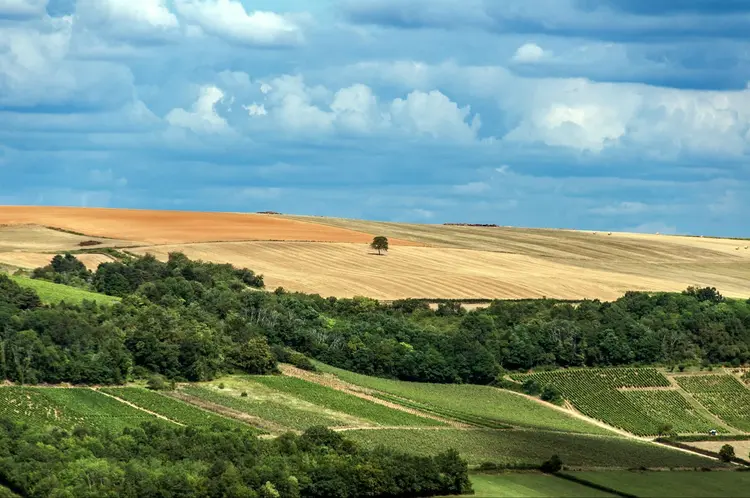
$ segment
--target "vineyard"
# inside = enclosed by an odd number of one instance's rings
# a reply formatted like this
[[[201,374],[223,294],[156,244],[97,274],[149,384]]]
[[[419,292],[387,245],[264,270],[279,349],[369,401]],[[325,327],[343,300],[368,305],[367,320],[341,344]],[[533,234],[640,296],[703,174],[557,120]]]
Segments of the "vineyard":
[[[541,385],[551,384],[557,387],[565,398],[577,409],[584,414],[637,435],[645,436],[658,435],[661,424],[671,424],[677,433],[704,433],[713,428],[712,422],[694,411],[687,400],[678,391],[662,390],[636,390],[650,388],[666,388],[670,386],[669,381],[655,369],[645,368],[614,368],[612,369],[587,369],[545,372],[516,376],[516,380],[534,379]]]
[[[284,429],[303,430],[313,425],[336,426],[348,425],[346,422],[316,411],[314,408],[306,409],[295,405],[294,401],[283,398],[274,398],[255,399],[251,397],[242,397],[240,392],[226,390],[225,392],[209,387],[193,386],[183,386],[177,393],[188,396],[187,400],[196,400],[210,403],[268,421],[279,426]]]
[[[0,416],[34,425],[46,426],[52,425],[68,429],[81,426],[118,431],[125,427],[135,427],[146,421],[169,423],[142,411],[131,407],[95,391],[85,388],[49,388],[3,387],[0,390]]]
[[[501,428],[511,426],[582,433],[611,435],[612,432],[513,393],[492,387],[466,384],[435,384],[398,381],[367,376],[347,371],[319,363],[315,363],[321,370],[334,374],[344,381],[379,391],[376,396],[408,407],[462,421],[477,426],[493,428]]]
[[[276,390],[289,394],[299,399],[333,410],[372,422],[373,424],[387,426],[428,426],[445,425],[438,421],[397,410],[327,387],[296,378],[273,376],[253,377],[254,381]]]
[[[624,438],[541,431],[476,429],[463,430],[459,429],[431,430],[385,429],[381,430],[354,430],[346,432],[346,436],[369,448],[375,448],[382,445],[394,449],[405,449],[411,453],[425,455],[432,454],[454,448],[471,464],[486,462],[509,464],[528,464],[542,461],[557,453],[565,464],[574,467],[609,467],[630,468],[643,466],[653,468],[678,467],[721,467],[721,462],[696,455],[676,451],[660,445]]]
[[[728,375],[697,375],[695,376],[675,376],[675,379],[682,388],[691,394],[705,407],[712,413],[730,425],[743,431],[750,431],[750,391],[735,377]]]
[[[222,427],[239,428],[246,430],[253,430],[253,427],[233,419],[226,418],[216,414],[146,389],[133,387],[124,387],[120,388],[102,388],[101,391],[131,403],[143,409],[151,411],[178,423],[185,425],[213,427],[218,425]]]

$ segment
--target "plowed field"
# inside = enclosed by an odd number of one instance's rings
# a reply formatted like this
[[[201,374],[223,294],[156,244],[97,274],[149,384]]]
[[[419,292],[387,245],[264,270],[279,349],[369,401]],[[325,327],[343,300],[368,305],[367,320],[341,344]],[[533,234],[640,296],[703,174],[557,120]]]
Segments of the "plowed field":
[[[372,239],[372,234],[307,222],[255,214],[193,212],[93,208],[2,206],[0,210],[0,225],[10,225],[31,224],[62,229],[97,237],[102,237],[158,244],[218,241],[263,240],[369,243]],[[391,244],[398,245],[399,240],[392,240]],[[406,245],[422,245],[411,242]]]

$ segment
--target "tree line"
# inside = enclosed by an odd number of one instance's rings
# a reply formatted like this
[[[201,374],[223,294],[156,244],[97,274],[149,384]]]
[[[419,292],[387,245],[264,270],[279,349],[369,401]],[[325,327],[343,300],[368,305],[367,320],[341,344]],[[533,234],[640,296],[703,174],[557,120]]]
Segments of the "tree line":
[[[288,433],[273,439],[261,440],[245,430],[221,428],[168,427],[164,424],[145,423],[140,428],[126,429],[116,434],[79,427],[71,431],[33,427],[0,419],[0,482],[26,497],[127,498],[156,497],[275,498],[415,497],[471,493],[466,463],[453,450],[430,457],[419,457],[382,448],[366,450],[325,427],[312,427],[300,436]]]
[[[486,308],[467,312],[456,302],[441,303],[436,311],[416,299],[384,304],[368,298],[338,299],[284,291],[260,292],[264,278],[248,270],[190,260],[181,253],[174,253],[163,263],[150,256],[102,264],[96,271],[85,275],[73,256],[60,256],[58,264],[34,273],[36,277],[60,282],[77,278],[103,293],[124,298],[117,305],[42,305],[34,293],[0,276],[0,376],[16,382],[118,383],[135,376],[157,373],[174,380],[205,381],[227,372],[268,373],[275,371],[277,361],[295,361],[307,368],[313,368],[302,354],[359,373],[406,380],[446,383],[492,384],[507,371],[554,367],[710,364],[743,364],[750,360],[750,300],[726,300],[714,288],[690,288],[682,293],[629,292],[614,302],[588,300],[574,304],[547,299],[520,301],[494,301]]]

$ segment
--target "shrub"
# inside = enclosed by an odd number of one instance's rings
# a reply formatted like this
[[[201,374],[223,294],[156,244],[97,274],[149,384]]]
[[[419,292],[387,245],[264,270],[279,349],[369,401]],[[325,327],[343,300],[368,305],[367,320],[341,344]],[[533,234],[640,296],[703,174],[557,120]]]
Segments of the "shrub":
[[[153,374],[148,377],[147,384],[147,388],[153,390],[168,390],[169,384],[164,376],[159,374]]]
[[[225,388],[225,384],[222,382],[218,384],[218,389],[223,389]]]
[[[541,394],[541,399],[548,402],[556,404],[561,404],[563,399],[559,389],[552,384],[548,384],[543,387]]]
[[[555,454],[548,460],[543,463],[540,468],[541,471],[547,473],[554,473],[558,472],[563,468],[563,464],[559,456]]]
[[[538,395],[542,391],[539,384],[534,378],[529,378],[523,382],[523,391],[527,394],[534,396]]]
[[[731,462],[735,457],[735,451],[733,446],[728,444],[724,444],[721,448],[719,452],[719,457],[722,461],[727,462]]]

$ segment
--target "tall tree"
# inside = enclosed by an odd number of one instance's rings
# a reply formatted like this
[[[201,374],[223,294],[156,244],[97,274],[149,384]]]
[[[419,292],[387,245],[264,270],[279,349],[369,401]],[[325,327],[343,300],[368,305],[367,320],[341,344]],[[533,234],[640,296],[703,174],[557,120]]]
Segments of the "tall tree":
[[[381,255],[382,251],[388,251],[388,241],[387,237],[383,236],[376,236],[373,240],[370,245],[371,248],[378,251],[378,255]]]

